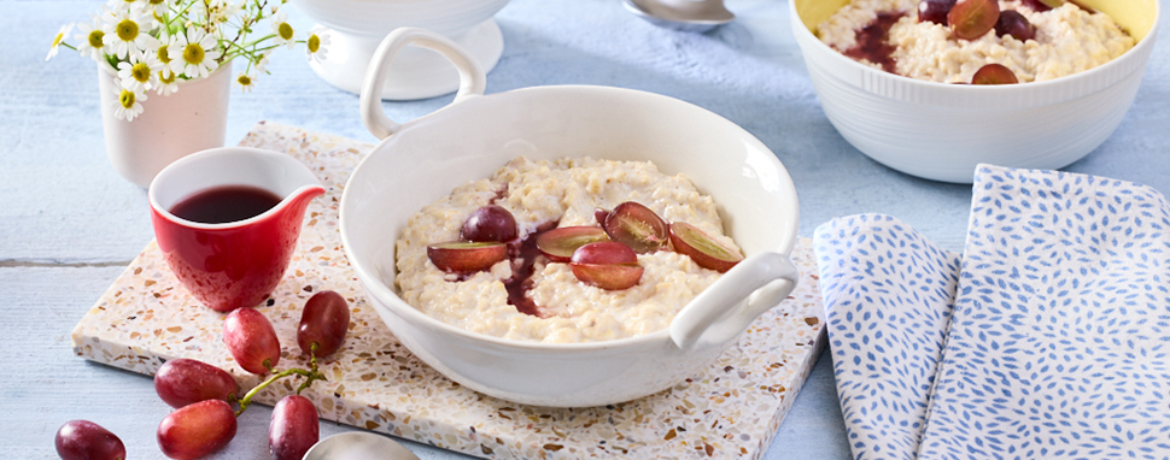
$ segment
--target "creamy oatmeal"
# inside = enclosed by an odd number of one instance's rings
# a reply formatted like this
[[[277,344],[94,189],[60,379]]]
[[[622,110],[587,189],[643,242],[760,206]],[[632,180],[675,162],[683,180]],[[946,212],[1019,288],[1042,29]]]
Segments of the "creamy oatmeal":
[[[551,227],[596,226],[595,208],[613,209],[627,200],[641,203],[669,222],[685,222],[695,226],[720,243],[739,250],[724,233],[713,199],[698,192],[690,180],[681,175],[667,176],[649,162],[623,162],[586,158],[534,161],[519,156],[497,172],[492,178],[470,182],[412,216],[396,244],[397,286],[406,302],[433,317],[462,329],[508,339],[560,343],[605,341],[642,335],[665,329],[680,308],[720,277],[719,272],[701,267],[686,255],[665,248],[637,256],[637,263],[645,270],[635,286],[620,290],[601,289],[578,280],[567,263],[550,262],[545,256],[535,257],[530,283],[523,292],[529,307],[514,305],[504,284],[514,275],[514,263],[511,258],[494,263],[489,269],[463,274],[442,271],[428,258],[427,245],[460,239],[462,225],[474,211],[489,204],[501,205],[515,217],[521,241]]]
[[[818,36],[822,41],[837,50],[866,64],[912,78],[947,83],[970,83],[976,71],[987,64],[1000,64],[1012,70],[1019,82],[1044,81],[1084,71],[1103,64],[1121,55],[1134,46],[1136,42],[1106,14],[1090,12],[1070,2],[1049,10],[1037,1],[999,0],[1000,12],[1017,11],[1034,29],[1034,39],[1019,40],[1011,34],[1000,34],[994,29],[973,40],[957,39],[949,26],[929,21],[919,22],[919,0],[855,0],[818,27]],[[866,40],[863,30],[884,20],[890,22],[884,43],[891,47],[887,54],[860,52],[859,40]]]

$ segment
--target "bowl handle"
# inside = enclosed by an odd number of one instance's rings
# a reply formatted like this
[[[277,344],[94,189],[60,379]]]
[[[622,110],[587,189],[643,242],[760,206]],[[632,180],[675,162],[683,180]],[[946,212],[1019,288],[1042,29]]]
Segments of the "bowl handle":
[[[720,345],[733,339],[746,329],[760,314],[777,305],[795,289],[799,276],[799,271],[787,256],[772,251],[750,257],[739,263],[682,309],[670,324],[669,331],[672,341],[681,349],[685,350],[707,344]]]
[[[486,84],[486,77],[481,65],[456,43],[444,36],[424,29],[409,27],[403,27],[394,30],[384,38],[373,55],[364,80],[360,97],[360,104],[363,123],[372,134],[381,139],[388,138],[403,127],[386,116],[381,104],[383,86],[390,69],[390,64],[401,49],[410,44],[438,52],[454,64],[460,75],[460,85],[452,105],[468,97],[483,95]]]

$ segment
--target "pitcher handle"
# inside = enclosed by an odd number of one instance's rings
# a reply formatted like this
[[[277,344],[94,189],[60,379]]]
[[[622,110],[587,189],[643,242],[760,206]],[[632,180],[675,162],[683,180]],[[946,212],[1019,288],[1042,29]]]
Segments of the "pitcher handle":
[[[360,104],[363,123],[371,133],[380,139],[388,138],[403,127],[389,118],[383,110],[381,103],[384,82],[389,72],[389,65],[401,49],[409,45],[417,46],[438,52],[453,64],[460,74],[460,85],[452,105],[469,97],[483,95],[486,85],[486,77],[481,65],[457,44],[445,36],[424,29],[409,27],[401,27],[393,31],[385,37],[373,55],[366,74],[360,97]]]
[[[747,328],[758,316],[780,303],[796,288],[800,272],[787,256],[772,251],[749,257],[732,268],[679,312],[669,326],[670,337],[679,348],[684,350],[706,344],[720,345],[733,339]]]

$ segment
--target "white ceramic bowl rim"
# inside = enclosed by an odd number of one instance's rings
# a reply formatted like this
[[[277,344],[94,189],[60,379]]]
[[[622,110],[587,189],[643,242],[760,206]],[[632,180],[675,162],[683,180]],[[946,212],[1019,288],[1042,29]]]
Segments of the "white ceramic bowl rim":
[[[793,24],[799,24],[794,33],[803,35],[815,42],[815,46],[835,56],[834,59],[879,78],[891,78],[905,84],[916,85],[931,89],[964,91],[975,93],[1011,94],[1046,88],[1056,85],[1063,85],[1096,78],[1098,74],[1112,71],[1116,67],[1120,66],[1131,57],[1140,54],[1138,51],[1154,44],[1161,13],[1161,0],[1155,2],[1155,17],[1150,32],[1133,47],[1109,62],[1085,71],[1045,81],[1011,85],[963,85],[922,80],[908,77],[867,66],[839,52],[823,42],[799,20],[799,13],[796,7],[797,1],[789,1],[789,9],[793,19]]]
[[[345,195],[339,207],[339,228],[343,245],[352,266],[362,282],[375,296],[398,305],[397,313],[465,339],[513,349],[540,351],[583,352],[627,347],[638,348],[671,341],[669,327],[645,335],[598,342],[570,343],[549,343],[512,340],[461,329],[429,316],[406,303],[397,292],[359,263],[357,257],[349,252],[352,246],[348,240],[346,228],[346,212],[349,195]],[[713,112],[685,101],[658,94],[632,89],[594,85],[550,85],[515,89],[491,95],[472,95],[468,97],[495,97],[506,94],[517,93],[575,91],[597,91],[618,93],[631,97],[645,97],[666,99],[715,116],[744,138],[764,144],[737,124]],[[781,167],[780,187],[796,197],[795,187],[786,168]],[[772,249],[786,255],[790,254],[796,240],[795,232],[783,243],[785,247]],[[453,103],[432,113],[434,115],[449,111],[461,104]],[[375,151],[394,141],[394,135],[375,147]],[[403,130],[408,130],[412,122],[403,125]],[[384,308],[375,302],[370,303],[377,308]],[[799,225],[794,221],[793,228]],[[415,120],[422,120],[430,115]]]

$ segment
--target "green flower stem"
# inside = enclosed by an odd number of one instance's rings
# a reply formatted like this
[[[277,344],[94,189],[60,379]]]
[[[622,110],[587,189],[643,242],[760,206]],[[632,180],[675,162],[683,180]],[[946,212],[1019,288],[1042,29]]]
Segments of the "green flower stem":
[[[63,41],[62,41],[58,43],[59,46],[63,46],[72,50],[77,51],[77,48]]]

